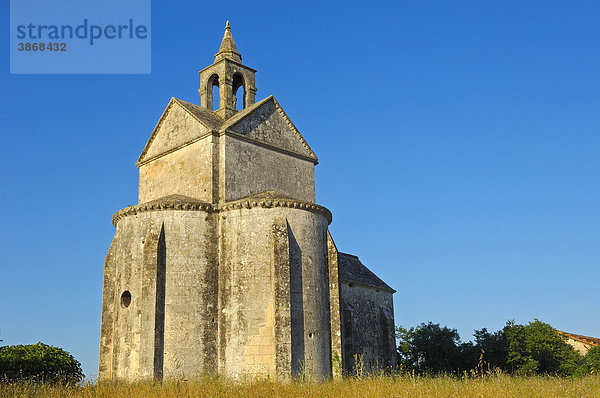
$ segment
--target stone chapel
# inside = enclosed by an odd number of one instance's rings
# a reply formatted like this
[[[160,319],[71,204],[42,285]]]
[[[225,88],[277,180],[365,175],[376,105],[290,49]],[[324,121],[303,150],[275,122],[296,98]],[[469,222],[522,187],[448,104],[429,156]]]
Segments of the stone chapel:
[[[261,374],[284,380],[303,372],[317,378],[337,377],[353,370],[356,356],[361,357],[366,370],[396,366],[392,289],[362,264],[358,257],[338,251],[328,229],[333,214],[315,201],[314,169],[318,158],[273,95],[256,103],[255,70],[243,64],[228,23],[213,64],[200,71],[200,106],[172,97],[137,161],[139,172],[139,203],[115,212],[112,221],[117,230],[107,254],[104,269],[99,368],[99,380],[121,380],[191,378],[208,372],[234,378]],[[213,109],[213,87],[219,88],[218,109]]]

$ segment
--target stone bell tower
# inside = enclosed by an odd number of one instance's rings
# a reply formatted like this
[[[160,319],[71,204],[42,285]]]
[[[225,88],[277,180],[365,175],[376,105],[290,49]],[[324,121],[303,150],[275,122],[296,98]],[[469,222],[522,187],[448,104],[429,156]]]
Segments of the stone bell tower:
[[[242,64],[242,60],[241,56],[238,52],[231,31],[229,21],[227,21],[225,33],[218,52],[215,56],[213,64],[200,71],[200,87],[199,91],[201,98],[201,107],[215,112],[224,119],[227,119],[237,112],[236,95],[239,89],[243,89],[243,103],[240,104],[242,109],[247,107],[255,103],[255,95],[257,90],[255,86],[255,70]],[[213,86],[219,87],[219,109],[213,109]]]

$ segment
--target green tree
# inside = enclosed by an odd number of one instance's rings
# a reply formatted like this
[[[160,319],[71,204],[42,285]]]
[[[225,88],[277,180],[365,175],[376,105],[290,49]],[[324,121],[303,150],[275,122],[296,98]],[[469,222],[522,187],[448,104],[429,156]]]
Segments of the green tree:
[[[550,325],[536,319],[527,325],[516,325],[513,321],[509,321],[504,329],[508,345],[507,362],[509,370],[517,374],[525,375],[534,373],[543,374],[572,375],[577,373],[582,362],[582,357],[570,346],[566,342],[565,337],[557,333]]]
[[[483,329],[474,331],[475,345],[477,352],[483,354],[483,360],[493,369],[498,368],[506,371],[506,366],[508,350],[506,335],[504,330],[500,330],[494,333],[489,333],[487,329],[483,327]]]
[[[6,346],[0,347],[0,381],[6,381],[31,380],[53,383],[67,383],[74,384],[79,382],[83,379],[83,375],[80,363],[70,354],[62,349],[41,343],[30,345],[24,345]]]
[[[404,369],[422,374],[455,373],[461,371],[464,365],[464,361],[462,356],[460,338],[456,329],[451,329],[430,322],[426,324],[424,323],[414,328],[406,329],[401,327],[397,328],[397,336],[399,340],[398,352],[400,362]]]
[[[600,373],[600,346],[597,346],[590,349],[586,354],[584,358],[585,363],[587,372],[588,371],[596,374]]]
[[[493,333],[484,328],[474,332],[475,342],[461,343],[457,331],[431,322],[409,329],[397,328],[398,350],[399,362],[405,370],[414,371],[421,374],[458,373],[469,370],[486,371],[488,366],[493,369],[498,368],[508,372],[520,375],[545,374],[567,376],[586,373],[590,371],[600,372],[600,348],[591,349],[585,359],[566,343],[566,338],[548,324],[536,319],[526,325],[519,325],[509,320],[503,329]]]

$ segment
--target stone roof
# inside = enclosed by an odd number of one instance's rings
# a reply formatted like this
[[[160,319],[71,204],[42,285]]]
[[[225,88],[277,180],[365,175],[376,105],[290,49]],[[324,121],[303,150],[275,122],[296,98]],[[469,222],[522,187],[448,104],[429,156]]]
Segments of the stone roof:
[[[296,199],[273,190],[268,190],[255,194],[251,195],[238,199],[234,200],[236,201],[252,199],[287,199],[294,200]]]
[[[227,21],[224,35],[218,52],[215,56],[215,60],[219,60],[223,58],[228,58],[241,63],[241,56],[237,49],[232,35],[229,21]]]
[[[233,131],[231,128],[244,119],[250,116],[264,105],[266,105],[270,102],[283,118],[297,139],[302,145],[307,156],[314,161],[315,164],[319,163],[316,155],[289,117],[275,98],[272,95],[238,112],[226,120],[221,127],[221,131]]]
[[[339,274],[342,281],[352,283],[357,283],[379,289],[387,290],[393,293],[396,291],[388,285],[371,271],[360,261],[358,257],[347,253],[338,252],[338,260]]]
[[[161,116],[148,141],[139,157],[137,162],[138,166],[146,161],[145,157],[158,133],[161,125],[174,105],[182,108],[197,121],[214,132],[225,133],[244,137],[244,134],[240,134],[234,131],[235,125],[239,123],[247,117],[252,115],[256,112],[260,112],[262,106],[271,104],[274,108],[283,118],[292,137],[290,140],[295,140],[299,143],[297,147],[291,149],[282,147],[283,143],[278,142],[274,143],[264,143],[271,146],[305,158],[318,165],[318,159],[316,155],[312,150],[301,134],[293,124],[281,106],[272,95],[241,110],[226,120],[223,119],[214,112],[210,110],[180,99],[172,97],[167,107]],[[251,137],[246,137],[256,142],[262,140]]]
[[[172,99],[179,104],[191,114],[199,121],[208,127],[214,130],[219,130],[225,121],[215,113],[207,109],[186,101],[176,98]]]
[[[600,338],[597,338],[580,335],[557,330],[557,332],[567,337],[581,342],[587,344],[594,346],[596,346],[600,345]]]
[[[227,202],[221,206],[215,205],[204,201],[181,195],[171,195],[135,205],[128,206],[116,212],[113,216],[113,226],[117,226],[118,222],[125,217],[151,211],[171,210],[192,211],[219,212],[240,209],[248,209],[258,207],[269,208],[278,207],[300,209],[323,215],[329,224],[332,222],[332,213],[326,208],[317,204],[292,198],[274,191],[265,191],[235,201]]]
[[[159,198],[151,201],[129,206],[116,212],[113,216],[112,221],[115,227],[122,218],[129,216],[151,211],[170,210],[198,210],[210,212],[214,211],[214,206],[209,203],[182,195],[177,194]]]
[[[270,96],[245,108],[239,111],[222,123],[222,126],[219,128],[224,130],[235,124],[250,114],[261,106],[274,98],[273,96]]]
[[[231,126],[250,114],[256,109],[270,100],[274,100],[273,96],[270,96],[250,106],[239,111],[234,115],[225,121],[214,112],[207,109],[186,101],[173,97],[172,100],[182,106],[199,121],[208,127],[216,131],[224,130]]]
[[[313,202],[308,202],[296,199],[272,190],[268,190],[239,199],[233,201],[227,202],[219,208],[219,211],[227,211],[237,209],[259,207],[269,208],[274,207],[286,207],[306,210],[324,215],[329,225],[332,220],[332,214],[328,209]]]
[[[168,203],[176,206],[179,205],[200,204],[204,204],[211,205],[210,203],[183,195],[175,194],[166,196],[150,201],[143,203],[147,205],[160,204],[164,204]]]

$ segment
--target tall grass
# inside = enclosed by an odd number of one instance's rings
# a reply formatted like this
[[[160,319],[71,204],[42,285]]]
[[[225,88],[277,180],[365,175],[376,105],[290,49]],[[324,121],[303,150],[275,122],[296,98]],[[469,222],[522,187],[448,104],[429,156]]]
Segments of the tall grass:
[[[370,376],[322,382],[296,381],[285,383],[265,379],[241,382],[215,377],[206,377],[196,381],[168,381],[161,384],[148,382],[138,383],[104,383],[65,387],[24,382],[8,384],[0,384],[0,397],[7,397],[124,397],[164,397],[168,398],[193,397],[382,397],[585,397],[600,397],[600,376],[596,375],[573,378],[541,377],[515,377],[501,374],[482,378],[458,378],[446,376],[431,377],[393,376]]]

